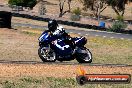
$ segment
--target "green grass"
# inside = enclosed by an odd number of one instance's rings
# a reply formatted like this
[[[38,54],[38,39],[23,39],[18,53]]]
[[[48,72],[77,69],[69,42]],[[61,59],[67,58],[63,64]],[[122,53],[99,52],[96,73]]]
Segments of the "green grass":
[[[130,40],[113,39],[108,38],[96,37],[89,37],[88,40],[88,42],[86,46],[90,49],[93,54],[93,62],[96,63],[104,63],[119,64],[128,64],[132,65],[132,41]]]
[[[22,31],[22,33],[30,35],[34,35],[33,36],[38,34],[36,33],[26,31]]]
[[[46,29],[34,28],[27,27],[17,26],[12,27],[15,29],[20,29],[18,30],[23,29],[28,29],[26,30],[30,29],[35,30],[44,31]]]
[[[67,79],[59,78],[47,77],[46,79],[50,86],[50,88],[62,88],[63,87],[68,88],[72,88],[76,86],[76,82],[75,79],[71,78],[65,78]]]
[[[42,78],[44,77],[39,78],[31,77],[22,77],[24,78],[10,79],[6,79],[2,80],[1,78],[0,83],[0,88],[132,88],[132,84],[86,84],[82,86],[81,87],[78,83],[77,85],[76,79],[72,78],[60,78],[48,77]]]
[[[11,79],[6,79],[2,80],[2,78],[0,84],[1,87],[0,88],[2,87],[3,88],[39,88],[41,87],[39,86],[43,84],[42,79],[38,79],[31,77],[23,77],[25,78]]]

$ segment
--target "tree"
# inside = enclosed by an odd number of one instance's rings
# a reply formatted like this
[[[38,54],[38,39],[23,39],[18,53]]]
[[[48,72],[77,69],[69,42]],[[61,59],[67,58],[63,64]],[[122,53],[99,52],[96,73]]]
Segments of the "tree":
[[[69,12],[71,12],[71,1],[73,0],[68,0],[67,4],[68,2]]]
[[[42,0],[40,1],[39,14],[41,15],[45,15],[46,11],[45,2]]]
[[[28,7],[32,8],[37,4],[37,0],[24,0],[26,7]]]
[[[71,2],[72,0],[59,0],[59,4],[60,12],[59,17],[61,17],[66,13],[71,11]],[[68,10],[64,11],[64,5],[66,1],[67,1],[68,6]]]
[[[15,5],[20,6],[33,8],[37,3],[37,0],[10,0],[7,2],[11,5]]]
[[[7,2],[11,5],[23,6],[24,4],[24,0],[10,0]]]
[[[108,6],[109,4],[118,16],[123,16],[125,11],[125,6],[128,2],[132,2],[132,0],[107,0]]]
[[[102,12],[107,8],[107,4],[106,0],[78,0],[83,3],[84,7],[84,10],[88,10],[88,9],[92,11],[94,16],[97,17],[99,16],[101,12]]]

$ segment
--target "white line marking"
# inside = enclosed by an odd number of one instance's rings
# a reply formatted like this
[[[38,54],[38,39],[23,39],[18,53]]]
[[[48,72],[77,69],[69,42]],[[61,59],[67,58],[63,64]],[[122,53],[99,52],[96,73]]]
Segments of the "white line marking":
[[[90,34],[85,34],[87,36]]]
[[[99,32],[107,32],[105,31],[96,31]]]
[[[107,36],[102,36],[105,38]]]
[[[119,38],[122,40],[124,40],[124,38]]]
[[[118,34],[123,34],[121,33],[115,33]]]
[[[77,33],[80,35],[82,33]]]
[[[115,37],[109,37],[113,39]]]
[[[74,32],[69,32],[72,33]]]
[[[112,34],[116,34],[120,35],[124,33],[120,33],[112,32],[102,31],[98,31],[96,32],[105,33]],[[130,34],[123,34],[126,35],[132,35]]]
[[[33,27],[28,27],[31,28]]]
[[[114,32],[106,32],[110,34]]]
[[[96,37],[100,35],[95,35]]]
[[[129,35],[131,34],[127,34],[125,35]]]

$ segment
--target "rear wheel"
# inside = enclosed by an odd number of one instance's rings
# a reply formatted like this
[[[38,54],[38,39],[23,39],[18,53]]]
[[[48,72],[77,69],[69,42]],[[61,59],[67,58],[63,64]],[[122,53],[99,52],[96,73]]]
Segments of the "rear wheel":
[[[80,63],[91,63],[92,61],[92,54],[89,49],[88,49],[84,47],[82,48],[80,48],[80,52],[76,53],[76,60]]]
[[[46,47],[43,47],[38,49],[38,54],[40,58],[43,62],[55,62],[56,60],[56,53],[52,50]]]

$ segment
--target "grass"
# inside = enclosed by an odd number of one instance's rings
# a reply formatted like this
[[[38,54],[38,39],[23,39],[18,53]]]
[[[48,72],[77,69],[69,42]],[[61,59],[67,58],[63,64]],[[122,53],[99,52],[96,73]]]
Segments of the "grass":
[[[41,32],[36,30],[23,30],[22,33],[30,35],[37,35],[41,34]]]
[[[38,83],[42,80],[39,80],[31,78],[22,78],[24,79],[14,80],[9,79],[11,80],[5,80],[1,82],[1,84],[2,88],[39,88],[40,83]]]
[[[86,46],[92,51],[93,55],[93,62],[96,63],[104,63],[119,64],[131,64],[132,66],[132,41],[130,40],[113,39],[108,38],[96,37],[89,37],[88,40],[88,42]]]
[[[30,35],[39,35],[46,29],[41,29],[33,28],[25,27],[17,26],[13,28],[15,29],[19,29],[21,33],[27,34]]]
[[[34,78],[36,77],[22,77],[24,78],[10,79],[6,79],[2,80],[1,78],[0,83],[0,87],[3,88],[113,88],[111,87],[116,88],[131,88],[132,86],[132,84],[86,84],[82,86],[81,86],[78,84],[77,83],[75,78],[61,78],[47,77],[43,78],[45,77]]]

